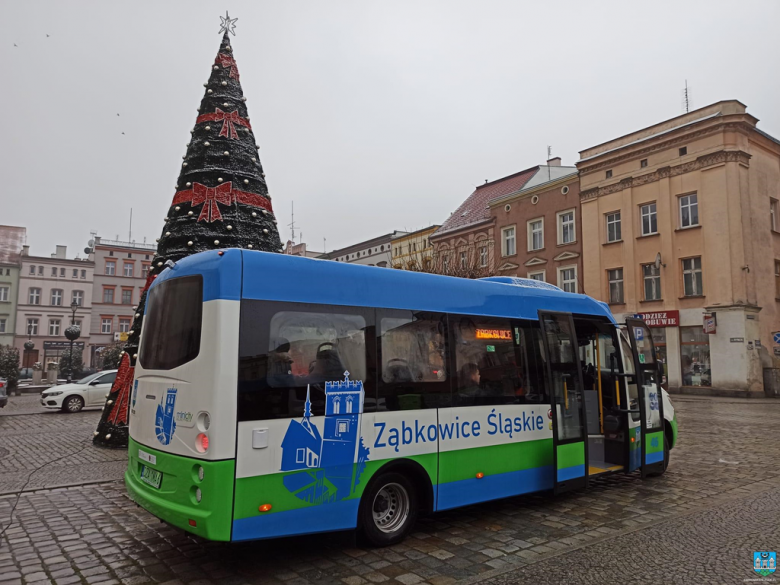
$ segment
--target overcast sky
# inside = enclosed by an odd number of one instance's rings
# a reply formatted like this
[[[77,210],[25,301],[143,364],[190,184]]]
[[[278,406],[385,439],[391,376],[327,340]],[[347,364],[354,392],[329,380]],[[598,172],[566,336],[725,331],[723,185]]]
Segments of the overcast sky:
[[[724,99],[740,99],[765,131],[780,137],[780,51],[777,45],[780,1],[567,2],[476,1],[240,1],[221,2],[153,1],[101,2],[0,0],[0,129],[0,224],[26,226],[33,255],[49,255],[57,244],[67,244],[69,257],[83,250],[92,229],[107,238],[128,239],[129,211],[133,209],[132,239],[155,241],[171,201],[185,148],[219,43],[219,17],[227,8],[238,21],[233,46],[283,242],[289,237],[290,205],[295,202],[295,221],[310,249],[330,250],[398,229],[414,229],[443,221],[478,184],[545,162],[548,144],[564,164],[574,164],[580,150],[682,113],[682,89],[687,78],[694,108]]]

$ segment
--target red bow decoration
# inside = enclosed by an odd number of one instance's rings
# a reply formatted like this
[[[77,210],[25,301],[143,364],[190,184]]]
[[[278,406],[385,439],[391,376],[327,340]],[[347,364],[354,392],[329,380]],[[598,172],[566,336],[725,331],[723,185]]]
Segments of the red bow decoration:
[[[229,76],[234,79],[239,80],[239,75],[236,62],[233,57],[227,54],[223,53],[219,53],[215,60],[215,64],[219,64],[224,68],[230,67],[230,71]]]
[[[266,197],[256,194],[232,189],[232,182],[227,182],[211,188],[199,183],[193,183],[192,189],[176,193],[172,205],[189,202],[193,206],[204,205],[197,220],[209,222],[224,220],[217,204],[230,205],[235,202],[272,211],[271,203]]]
[[[249,121],[240,117],[237,110],[227,113],[216,107],[215,113],[202,115],[198,116],[196,123],[215,121],[222,121],[223,125],[219,135],[233,139],[239,138],[235,125],[236,124],[252,129]]]

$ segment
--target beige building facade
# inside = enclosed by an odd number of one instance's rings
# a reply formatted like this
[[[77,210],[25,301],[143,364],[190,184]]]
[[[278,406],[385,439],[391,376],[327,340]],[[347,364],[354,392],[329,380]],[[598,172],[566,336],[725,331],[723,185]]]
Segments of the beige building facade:
[[[433,267],[434,259],[433,253],[434,249],[433,245],[430,241],[430,236],[441,226],[434,225],[401,235],[391,240],[392,252],[392,267],[398,269],[422,271],[428,271]]]
[[[780,361],[780,344],[775,344],[773,333],[780,330],[780,151],[780,142],[757,128],[758,119],[747,113],[745,104],[732,100],[714,104],[579,152],[583,253],[583,282],[588,294],[609,303],[619,323],[632,314],[642,314],[649,322],[666,369],[666,383],[672,391],[721,394],[763,394],[763,369]]]

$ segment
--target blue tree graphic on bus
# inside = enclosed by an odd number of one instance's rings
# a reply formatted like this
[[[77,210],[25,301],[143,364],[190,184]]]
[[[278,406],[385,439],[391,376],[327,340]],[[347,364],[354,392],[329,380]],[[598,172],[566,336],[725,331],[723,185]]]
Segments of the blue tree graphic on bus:
[[[169,444],[176,430],[176,424],[174,420],[174,416],[177,388],[169,388],[157,408],[155,420],[155,429],[157,438],[160,443],[164,445]]]
[[[284,477],[284,485],[293,495],[309,503],[318,504],[343,500],[354,493],[368,460],[369,449],[364,446],[360,431],[364,394],[362,381],[349,381],[349,372],[344,372],[345,380],[336,382],[325,382],[326,406],[323,435],[311,420],[311,402],[308,388],[302,421],[292,420],[282,442],[282,454],[281,471],[299,471]]]

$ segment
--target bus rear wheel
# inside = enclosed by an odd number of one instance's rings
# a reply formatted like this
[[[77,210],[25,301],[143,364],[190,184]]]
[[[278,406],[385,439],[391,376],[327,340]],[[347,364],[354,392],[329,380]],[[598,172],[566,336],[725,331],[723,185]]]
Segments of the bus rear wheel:
[[[361,500],[361,526],[363,534],[371,544],[382,547],[396,544],[405,538],[414,526],[418,512],[418,497],[415,487],[407,477],[399,473],[389,472],[374,479],[368,487]]]

